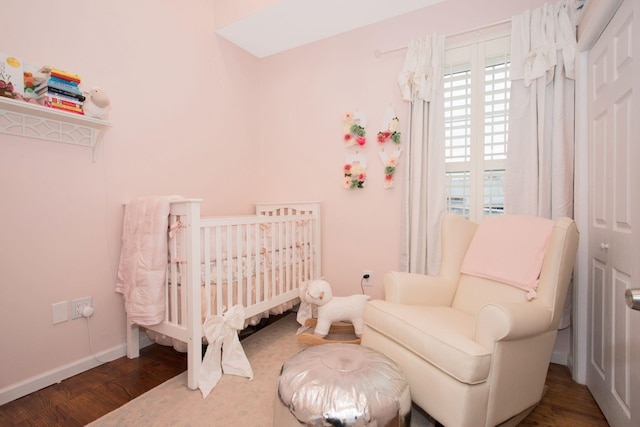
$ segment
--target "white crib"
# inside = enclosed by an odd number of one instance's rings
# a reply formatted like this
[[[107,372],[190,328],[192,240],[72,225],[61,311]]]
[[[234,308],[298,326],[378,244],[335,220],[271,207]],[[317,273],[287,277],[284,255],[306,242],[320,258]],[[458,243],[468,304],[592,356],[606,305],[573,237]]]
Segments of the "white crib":
[[[254,324],[271,313],[280,313],[298,303],[300,283],[321,277],[321,237],[320,202],[268,203],[256,204],[256,215],[205,218],[200,216],[200,199],[172,201],[170,209],[168,237],[169,247],[165,293],[166,304],[164,321],[154,326],[143,326],[148,330],[185,343],[188,355],[188,388],[197,389],[201,362],[203,337],[202,324],[209,314],[221,314],[230,307],[239,304],[244,307],[246,322]],[[132,359],[139,356],[139,326],[127,318],[127,356]]]

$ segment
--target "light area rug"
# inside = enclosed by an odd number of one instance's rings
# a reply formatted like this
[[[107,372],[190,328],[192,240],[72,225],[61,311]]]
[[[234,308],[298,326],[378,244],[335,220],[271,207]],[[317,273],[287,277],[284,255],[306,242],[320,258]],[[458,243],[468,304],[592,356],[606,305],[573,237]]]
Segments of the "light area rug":
[[[226,426],[261,427],[273,425],[273,413],[276,396],[276,383],[283,363],[298,352],[310,346],[298,342],[295,335],[298,327],[294,314],[290,314],[243,340],[242,344],[254,372],[253,380],[231,375],[224,375],[208,397],[204,400],[200,390],[188,390],[186,372],[171,379],[88,425],[90,426]],[[413,408],[411,425],[418,427],[434,425],[420,412]]]

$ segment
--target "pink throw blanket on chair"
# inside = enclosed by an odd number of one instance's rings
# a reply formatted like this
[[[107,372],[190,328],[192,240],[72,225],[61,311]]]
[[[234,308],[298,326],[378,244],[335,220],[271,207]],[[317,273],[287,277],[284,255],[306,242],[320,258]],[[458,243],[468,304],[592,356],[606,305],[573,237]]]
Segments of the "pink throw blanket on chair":
[[[148,326],[158,324],[163,321],[165,314],[165,296],[164,287],[166,278],[168,217],[170,208],[170,201],[177,198],[174,196],[146,196],[134,200],[125,206],[121,253],[115,292],[123,294],[125,305],[129,320],[137,324]]]
[[[554,225],[554,221],[545,218],[520,215],[503,215],[485,218],[480,224],[468,249],[461,268],[462,273],[499,281],[528,291],[528,299],[535,298],[538,279],[544,258],[548,241]]]

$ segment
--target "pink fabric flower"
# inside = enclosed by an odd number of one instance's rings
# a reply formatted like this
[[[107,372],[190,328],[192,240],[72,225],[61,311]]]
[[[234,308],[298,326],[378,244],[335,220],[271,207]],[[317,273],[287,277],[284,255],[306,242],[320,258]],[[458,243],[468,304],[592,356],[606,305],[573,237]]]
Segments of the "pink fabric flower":
[[[391,132],[387,131],[382,131],[377,133],[377,141],[381,144],[385,143],[390,138],[391,134]]]
[[[387,166],[391,166],[393,167],[397,166],[398,162],[398,158],[396,157],[390,157],[387,162]]]
[[[359,146],[364,147],[366,144],[366,138],[361,136],[357,136],[359,137],[356,137],[356,142]]]
[[[345,174],[350,174],[351,172],[352,165],[350,164],[345,164],[343,169]]]

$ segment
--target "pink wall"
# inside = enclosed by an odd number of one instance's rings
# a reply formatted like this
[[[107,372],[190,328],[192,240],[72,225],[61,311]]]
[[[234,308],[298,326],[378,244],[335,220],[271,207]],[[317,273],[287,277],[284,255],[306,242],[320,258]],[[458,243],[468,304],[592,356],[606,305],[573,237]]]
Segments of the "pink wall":
[[[125,337],[123,301],[113,291],[119,251],[123,204],[135,196],[150,194],[175,194],[204,198],[204,212],[211,214],[249,213],[253,201],[318,200],[324,203],[324,273],[339,295],[358,292],[362,269],[373,270],[373,287],[366,290],[375,297],[382,297],[381,278],[385,271],[399,267],[401,181],[406,159],[402,158],[395,190],[382,189],[382,169],[373,137],[379,129],[386,106],[393,102],[406,135],[408,105],[400,100],[395,78],[403,63],[403,51],[374,58],[374,50],[405,46],[410,39],[436,32],[448,34],[506,19],[526,8],[538,7],[543,1],[494,0],[490,8],[480,2],[449,0],[422,11],[259,60],[215,35],[213,3],[208,0],[181,2],[152,0],[96,2],[78,0],[36,1],[26,21],[23,0],[3,0],[4,19],[0,29],[3,51],[21,57],[26,63],[53,65],[82,75],[85,89],[98,84],[110,94],[113,109],[109,120],[113,123],[93,164],[89,148],[0,135],[1,220],[3,227],[0,242],[0,323],[2,327],[0,390],[91,356],[84,319],[52,325],[51,304],[91,294],[97,312],[91,321],[95,352],[123,344]],[[370,162],[368,187],[363,190],[347,191],[340,186],[345,151],[341,141],[343,112],[358,109],[368,114],[370,143],[365,152]],[[64,26],[70,16],[72,24]]]
[[[395,190],[383,189],[383,168],[378,156],[379,148],[373,137],[381,129],[385,109],[391,102],[400,119],[401,130],[406,139],[409,104],[401,100],[396,79],[404,61],[405,50],[374,57],[375,49],[388,50],[406,46],[411,39],[434,33],[452,34],[505,20],[527,8],[537,8],[543,1],[525,1],[493,0],[488,8],[485,3],[463,0],[448,0],[425,9],[266,58],[260,61],[260,106],[259,115],[262,134],[259,140],[261,156],[271,160],[260,163],[260,176],[270,177],[262,181],[261,197],[268,199],[310,199],[322,201],[324,210],[324,245],[323,262],[325,278],[336,288],[336,294],[360,293],[360,278],[363,270],[373,270],[373,287],[364,289],[375,297],[382,297],[382,277],[386,271],[399,268],[402,186],[401,182],[406,170],[406,157],[401,157]],[[360,190],[346,190],[341,187],[341,173],[346,151],[342,144],[343,113],[357,109],[367,114],[369,143],[361,152],[366,155],[369,167],[367,188]]]
[[[204,210],[212,214],[249,213],[256,196],[252,181],[257,159],[253,146],[257,129],[254,97],[258,87],[257,59],[216,36],[213,27],[213,7],[210,0],[192,0],[181,3],[154,0],[94,2],[74,0],[32,2],[26,10],[23,0],[2,1],[1,49],[35,65],[49,64],[81,75],[86,89],[94,85],[103,87],[112,99],[111,127],[93,163],[89,148],[0,134],[0,176],[1,182],[0,220],[4,224],[0,240],[0,317],[2,348],[0,355],[0,389],[90,356],[86,320],[75,320],[52,325],[52,303],[92,295],[96,311],[91,321],[94,349],[98,352],[123,344],[125,335],[123,301],[114,291],[124,203],[137,196],[149,194],[174,194],[204,198]]]

